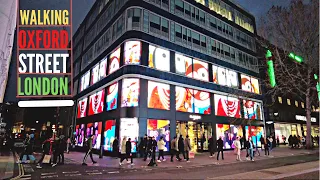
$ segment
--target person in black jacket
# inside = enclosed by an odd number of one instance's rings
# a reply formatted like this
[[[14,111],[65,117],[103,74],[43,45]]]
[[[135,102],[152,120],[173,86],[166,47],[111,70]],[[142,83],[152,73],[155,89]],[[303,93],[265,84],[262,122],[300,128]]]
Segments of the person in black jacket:
[[[127,142],[126,143],[126,157],[131,159],[131,165],[134,165],[133,160],[132,153],[131,152],[132,146],[131,142],[131,138],[128,138]]]
[[[178,141],[178,145],[179,155],[181,153],[183,155],[184,159],[186,159],[185,155],[184,146],[184,140],[181,134]]]
[[[217,148],[218,152],[217,156],[217,160],[219,160],[219,155],[221,151],[222,159],[223,160],[224,160],[223,149],[223,141],[221,137],[219,137],[219,139],[217,141]]]
[[[208,143],[208,148],[210,153],[210,157],[213,157],[214,155],[214,142],[213,137],[210,137],[208,141],[209,145]]]
[[[66,150],[67,144],[66,140],[65,140],[64,136],[60,136],[59,146],[58,153],[58,161],[60,164],[64,164],[64,151]]]
[[[149,142],[147,135],[146,133],[145,135],[142,143],[142,147],[144,154],[144,160],[145,162],[148,156],[149,152],[148,146]]]
[[[156,154],[157,142],[155,139],[155,137],[152,137],[151,141],[151,145],[152,157],[148,165],[149,166],[157,166],[155,156],[156,158]]]
[[[112,143],[112,147],[113,155],[115,158],[118,158],[119,154],[119,142],[117,138],[116,136]]]
[[[139,142],[138,147],[139,156],[140,158],[144,157],[144,151],[145,153],[144,144],[144,138],[141,137]]]

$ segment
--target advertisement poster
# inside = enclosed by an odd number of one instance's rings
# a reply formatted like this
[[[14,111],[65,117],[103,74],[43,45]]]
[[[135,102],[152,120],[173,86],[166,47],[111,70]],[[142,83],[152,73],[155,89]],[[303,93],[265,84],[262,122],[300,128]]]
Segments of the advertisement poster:
[[[93,149],[100,149],[101,143],[101,138],[102,126],[102,122],[95,122],[94,125],[93,129],[93,133],[95,136],[93,140]]]
[[[90,72],[89,70],[86,74],[81,77],[80,87],[80,91],[82,91],[88,88],[90,84]]]
[[[244,117],[247,119],[258,120],[262,120],[262,114],[261,103],[256,102],[249,100],[243,100]]]
[[[149,63],[148,63],[150,68],[154,68],[162,71],[166,71],[169,72],[170,70],[170,51],[157,47],[150,45],[149,46]]]
[[[115,138],[116,125],[116,121],[114,120],[107,120],[106,122],[105,120],[104,137],[104,141],[103,146],[105,147],[103,147],[105,151],[112,151],[113,149],[113,148],[112,144]]]
[[[208,63],[203,62],[195,59],[193,59],[193,78],[203,81],[204,81],[208,82],[209,80],[209,76]]]
[[[259,82],[258,79],[251,77],[252,92],[258,94],[260,94]]]
[[[75,143],[76,141],[75,145],[79,144],[78,143],[78,139],[80,134],[80,125],[76,125],[75,130],[75,134],[74,132],[75,138]]]
[[[242,90],[249,92],[256,93],[256,94],[260,94],[259,81],[258,79],[242,74],[241,75],[241,84]]]
[[[227,82],[227,86],[230,87],[234,88],[238,88],[239,85],[238,80],[238,73],[235,71],[229,70],[225,71],[227,72],[226,74]]]
[[[99,81],[99,63],[97,64],[92,68],[91,75],[91,81],[90,85],[92,85]]]
[[[170,85],[161,83],[154,82],[152,81],[148,81],[148,108],[153,108],[157,109],[170,110]]]
[[[89,123],[87,124],[86,133],[85,140],[87,141],[90,136],[93,135],[93,129],[94,131],[93,127],[94,129],[93,125],[95,124],[91,123]]]
[[[124,137],[126,137],[128,141],[128,138],[131,138],[132,150],[130,151],[134,153],[137,152],[137,144],[139,132],[139,128],[138,119],[136,118],[121,118],[120,121],[120,144],[121,144]],[[121,150],[121,145],[119,149]]]
[[[197,90],[193,90],[194,108],[194,113],[205,114],[209,114],[211,113],[210,98],[210,93],[202,91]]]
[[[106,99],[107,105],[106,105],[107,107],[107,111],[116,109],[117,107],[118,91],[118,82],[115,83],[107,87],[107,101]]]
[[[83,144],[85,140],[85,124],[81,124],[78,131],[79,133],[77,138],[77,142],[76,145],[82,147],[83,147]]]
[[[107,56],[102,60],[100,61],[99,66],[99,80],[101,80],[106,77],[107,73]]]
[[[77,118],[79,118],[86,117],[87,113],[86,114],[87,108],[87,100],[88,98],[86,97],[82,99],[83,100],[78,101],[77,114]]]
[[[212,64],[213,77],[213,81],[216,85],[217,84],[225,86],[227,85],[226,73],[226,69],[224,68],[213,65]]]
[[[128,79],[123,79],[122,84],[122,97],[121,106],[124,107],[134,107],[138,106],[139,100],[139,92],[140,86],[139,81],[140,83],[139,79],[133,78],[126,78]]]
[[[176,95],[176,109],[177,111],[186,112],[193,112],[193,103],[194,105],[193,90],[191,89],[189,89],[181,87],[176,86],[175,88],[176,92],[175,97]]]
[[[124,63],[125,65],[132,64],[140,64],[141,50],[141,42],[139,41],[127,41],[126,43],[125,41],[124,59]]]
[[[215,107],[215,115],[219,116],[232,117],[237,118],[241,118],[240,103],[240,101],[236,98],[225,96],[216,94],[214,95]]]
[[[221,140],[222,139],[224,144],[223,148],[226,149],[230,149],[232,144],[232,143],[230,139],[230,126],[227,124],[216,124],[216,136],[218,140],[221,136]]]
[[[230,143],[232,148],[235,148],[234,143],[233,143],[236,139],[237,137],[242,138],[243,136],[243,129],[241,125],[230,125],[231,132],[231,136],[230,137],[231,143]]]
[[[251,137],[253,142],[256,147],[261,147],[261,142],[260,140],[261,136],[264,136],[264,129],[263,127],[253,126],[247,126],[245,127],[246,133],[246,138],[247,140],[250,136]]]
[[[187,76],[192,78],[193,77],[192,70],[192,58],[187,57],[183,55],[179,54],[176,53],[175,55],[175,59],[176,73],[186,76]]]
[[[119,48],[121,47],[117,48],[114,52],[110,54],[109,70],[109,74],[111,74],[120,68],[120,58],[121,48]]]
[[[170,139],[170,121],[168,120],[162,120],[148,119],[147,124],[147,135],[151,137],[155,137],[156,141],[159,141],[160,137],[163,137],[164,142],[166,143],[164,152],[165,151],[169,151]]]
[[[104,96],[105,90],[103,90],[105,89],[101,90],[89,96],[89,111],[88,115],[90,116],[91,115],[97,114],[103,112],[104,106]]]

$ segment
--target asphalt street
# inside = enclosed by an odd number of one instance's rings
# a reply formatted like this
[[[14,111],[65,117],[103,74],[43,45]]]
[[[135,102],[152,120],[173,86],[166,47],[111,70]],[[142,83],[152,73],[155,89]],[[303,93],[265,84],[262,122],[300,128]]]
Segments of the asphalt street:
[[[235,175],[248,172],[261,170],[263,172],[264,169],[273,168],[283,168],[292,165],[314,162],[319,160],[319,154],[307,154],[309,155],[304,155],[284,157],[266,159],[253,162],[249,161],[244,161],[236,163],[224,164],[222,165],[216,164],[192,167],[185,167],[181,168],[177,167],[166,168],[152,167],[138,167],[134,166],[131,168],[109,168],[98,166],[82,166],[78,163],[67,159],[65,164],[54,167],[44,166],[44,169],[36,169],[34,165],[24,165],[36,171],[27,173],[21,178],[26,179],[209,179],[222,177],[230,175]],[[299,179],[299,177],[307,177],[311,179],[319,179],[319,174],[317,177],[315,172],[311,172],[304,175],[297,175],[289,178],[292,179]],[[275,175],[282,174],[275,172],[269,172]]]

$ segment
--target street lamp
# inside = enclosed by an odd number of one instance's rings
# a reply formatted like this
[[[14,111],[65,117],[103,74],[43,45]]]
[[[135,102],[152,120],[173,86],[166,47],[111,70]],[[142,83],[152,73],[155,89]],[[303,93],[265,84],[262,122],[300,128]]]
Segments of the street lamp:
[[[38,122],[40,121],[36,121],[36,124],[40,123]]]

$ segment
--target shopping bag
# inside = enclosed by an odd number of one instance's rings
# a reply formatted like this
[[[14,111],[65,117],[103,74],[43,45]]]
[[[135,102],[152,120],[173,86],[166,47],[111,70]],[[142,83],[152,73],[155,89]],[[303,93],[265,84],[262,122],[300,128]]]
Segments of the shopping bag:
[[[49,164],[50,163],[51,155],[45,155],[45,156],[42,162],[43,163]]]
[[[195,158],[195,153],[190,151],[189,154],[189,158]]]

